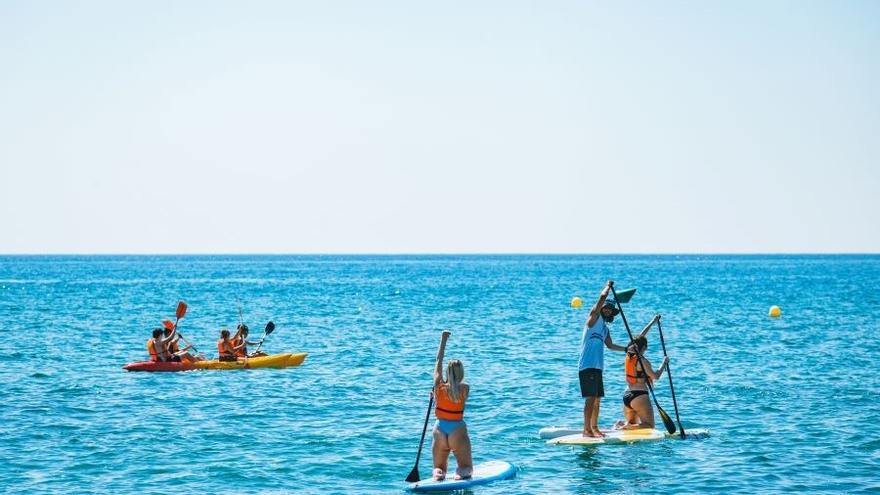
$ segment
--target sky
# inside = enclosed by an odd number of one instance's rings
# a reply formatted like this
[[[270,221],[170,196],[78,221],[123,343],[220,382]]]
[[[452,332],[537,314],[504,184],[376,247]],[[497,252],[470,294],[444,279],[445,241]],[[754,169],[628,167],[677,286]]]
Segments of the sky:
[[[0,0],[0,254],[454,253],[878,253],[880,243],[880,1],[675,2],[503,1],[153,1],[149,2]]]

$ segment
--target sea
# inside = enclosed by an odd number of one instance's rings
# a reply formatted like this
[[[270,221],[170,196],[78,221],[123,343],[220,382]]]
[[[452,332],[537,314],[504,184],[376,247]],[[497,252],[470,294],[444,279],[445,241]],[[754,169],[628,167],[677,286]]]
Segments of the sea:
[[[808,493],[880,493],[880,345],[880,255],[666,255],[280,256],[0,256],[0,494],[122,494],[126,493],[403,494],[418,454],[441,331],[450,330],[447,357],[461,359],[471,391],[465,414],[476,463],[504,459],[516,465],[517,477],[464,492],[478,494]],[[655,386],[659,405],[687,429],[706,428],[708,437],[585,447],[547,445],[537,432],[545,426],[581,426],[583,402],[578,388],[578,347],[587,313],[609,278],[617,289],[636,289],[623,314],[634,333],[659,313],[676,398],[665,375]],[[294,368],[166,373],[127,373],[122,365],[147,359],[145,343],[162,319],[172,319],[179,300],[189,305],[178,329],[203,354],[214,357],[219,331],[245,321],[258,339],[269,320],[277,326],[262,347],[270,353],[309,352],[304,364]],[[600,426],[608,427],[622,417],[623,354],[606,349]],[[651,330],[646,358],[659,365],[664,354],[657,329]],[[423,478],[431,474],[430,419],[418,469]],[[610,326],[614,343],[628,341],[622,317]],[[782,309],[778,319],[767,316],[774,304]],[[573,297],[582,297],[584,308],[571,308]]]

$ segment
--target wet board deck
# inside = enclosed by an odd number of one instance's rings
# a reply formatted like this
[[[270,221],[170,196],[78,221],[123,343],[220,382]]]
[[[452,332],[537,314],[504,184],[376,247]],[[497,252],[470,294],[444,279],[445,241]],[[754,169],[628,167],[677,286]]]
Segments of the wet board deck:
[[[654,429],[624,430],[601,430],[607,436],[603,438],[583,437],[581,429],[577,429],[561,427],[547,427],[539,430],[539,436],[543,439],[548,439],[548,444],[574,445],[584,445],[626,443],[641,441],[653,441],[681,437],[678,432],[671,434],[667,432]],[[708,436],[708,430],[696,428],[686,430],[686,438],[704,438]]]
[[[454,472],[450,472],[445,480],[441,481],[435,481],[431,477],[412,484],[408,488],[409,491],[418,492],[429,492],[446,491],[466,489],[475,486],[487,484],[496,481],[508,479],[515,477],[516,473],[516,469],[514,465],[508,462],[495,460],[475,465],[472,478],[467,480],[454,480]]]

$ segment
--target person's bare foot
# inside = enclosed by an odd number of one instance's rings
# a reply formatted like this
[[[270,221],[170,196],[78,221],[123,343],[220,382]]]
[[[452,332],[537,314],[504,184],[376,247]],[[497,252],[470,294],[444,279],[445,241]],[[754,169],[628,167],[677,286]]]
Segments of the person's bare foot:
[[[602,438],[606,436],[606,435],[597,428],[598,429],[593,430],[594,435],[593,436],[597,438]]]
[[[463,468],[457,468],[456,473],[454,477],[455,480],[464,480],[471,479],[473,471],[472,467],[465,467]]]
[[[442,481],[444,480],[446,476],[444,471],[439,468],[435,468],[433,471],[432,476],[434,480],[438,481]]]

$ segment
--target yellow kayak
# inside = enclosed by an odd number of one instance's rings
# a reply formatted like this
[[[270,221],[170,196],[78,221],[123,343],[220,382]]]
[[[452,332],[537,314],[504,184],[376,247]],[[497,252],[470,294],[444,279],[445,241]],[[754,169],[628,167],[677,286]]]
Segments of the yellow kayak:
[[[252,358],[240,358],[236,361],[226,361],[212,360],[195,362],[191,365],[196,369],[228,370],[235,369],[277,368],[283,368],[301,365],[308,353],[300,353],[296,354],[284,353]]]
[[[301,353],[291,354],[287,361],[286,367],[293,367],[301,365],[304,361],[308,353]]]

